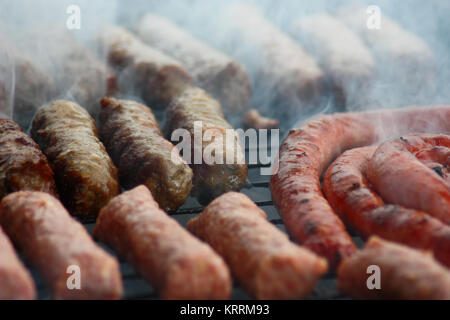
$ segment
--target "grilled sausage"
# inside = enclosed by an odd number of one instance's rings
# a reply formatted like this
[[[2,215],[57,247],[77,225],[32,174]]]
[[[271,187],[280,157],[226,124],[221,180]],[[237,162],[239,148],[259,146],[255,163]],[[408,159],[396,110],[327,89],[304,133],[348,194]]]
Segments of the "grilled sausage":
[[[5,116],[11,117],[20,125],[24,128],[27,128],[25,119],[29,122],[39,105],[43,103],[49,98],[48,94],[53,84],[43,70],[20,50],[7,36],[0,28],[0,41],[2,48],[0,52],[0,88],[1,113]]]
[[[216,199],[197,217],[188,222],[188,229],[196,235],[211,245],[225,260],[230,267],[234,276],[252,296],[258,299],[294,299],[307,297],[314,287],[319,277],[327,271],[327,264],[325,260],[316,256],[307,250],[297,246],[289,241],[288,237],[268,221],[265,213],[260,209],[246,196],[240,193],[230,192]]]
[[[309,102],[315,101],[320,93],[323,79],[323,74],[316,62],[299,44],[265,18],[263,14],[256,6],[248,4],[235,4],[226,11],[226,21],[230,22],[226,35],[230,38],[230,42],[238,44],[234,53],[243,62],[251,73],[255,95],[253,104],[266,109],[262,110],[269,116],[280,115],[280,111],[296,111],[304,109]],[[279,107],[275,109],[271,107],[275,105]]]
[[[55,92],[55,85],[49,74],[31,57],[29,57],[21,50],[0,30],[0,43],[5,51],[0,58],[0,104],[1,110],[6,115],[10,115],[22,128],[27,129],[29,126],[32,118],[39,106],[48,101]],[[7,100],[11,100],[2,102],[2,98]],[[2,107],[2,103],[9,104]]]
[[[120,298],[122,291],[121,277],[117,260],[98,247],[93,241],[83,226],[72,218],[59,201],[47,193],[23,191],[11,194],[3,199],[0,206],[0,223],[16,247],[21,250],[26,260],[38,270],[51,290],[54,299],[115,299]],[[78,268],[80,279],[80,288],[69,289],[69,284],[78,284],[70,279],[73,266]]]
[[[0,230],[0,300],[27,300],[34,299],[36,295],[36,289],[30,274],[25,268],[15,252],[13,247],[6,235],[3,232],[1,227]]]
[[[398,299],[421,300],[439,299],[446,300],[450,299],[450,272],[434,260],[431,254],[424,253],[420,251],[373,237],[366,244],[364,249],[351,257],[344,260],[338,270],[338,286],[340,290],[356,298],[363,299]],[[379,267],[380,289],[369,289],[367,283],[370,276],[368,269],[369,265]]]
[[[37,144],[27,135],[22,130],[15,122],[9,119],[0,118],[0,199],[8,194],[16,191],[23,190],[43,191],[55,195],[56,189],[53,171],[50,166],[47,159],[42,152]]]
[[[31,134],[47,156],[55,173],[58,191],[63,202],[73,215],[81,217],[89,217],[96,216],[101,207],[105,204],[120,191],[117,175],[117,170],[98,137],[96,125],[88,112],[76,103],[64,100],[57,100],[39,109],[32,123]]]
[[[369,164],[368,176],[369,180],[384,199],[390,203],[396,204],[418,210],[422,210],[439,219],[445,223],[450,225],[450,182],[443,179],[439,174],[422,163],[414,157],[414,154],[420,151],[428,150],[438,146],[445,147],[448,151],[450,147],[450,135],[411,135],[383,143],[375,152]]]
[[[379,140],[391,136],[398,136],[407,132],[450,132],[450,106],[438,106],[436,107],[412,108],[329,115],[323,115],[305,123],[297,129],[291,131],[281,145],[279,155],[278,170],[272,175],[270,184],[273,200],[281,214],[288,231],[296,241],[303,244],[319,255],[326,257],[331,266],[337,266],[341,259],[354,253],[356,249],[343,224],[333,211],[329,204],[323,196],[320,186],[320,177],[329,163],[341,153],[348,149],[369,145]]]
[[[378,101],[370,101],[374,103],[380,103],[385,106],[390,106],[398,104],[425,103],[435,92],[438,79],[437,74],[437,64],[432,52],[425,42],[417,36],[405,29],[383,12],[379,29],[374,30],[368,27],[368,23],[377,18],[375,13],[368,15],[367,6],[357,4],[344,7],[338,10],[337,16],[360,37],[371,51],[375,59],[379,81],[373,94]]]
[[[154,107],[165,108],[173,98],[180,94],[186,87],[191,85],[192,81],[191,77],[184,69],[180,62],[167,56],[161,52],[148,46],[124,28],[117,26],[106,26],[101,31],[98,40],[102,49],[107,57],[111,65],[120,71],[120,91],[123,93],[134,93],[140,95],[150,106]]]
[[[345,151],[328,169],[323,180],[323,189],[328,201],[335,211],[343,221],[365,238],[375,234],[385,239],[401,243],[413,247],[432,251],[436,259],[445,265],[450,267],[450,227],[424,212],[409,209],[396,205],[386,205],[382,199],[372,190],[367,179],[369,163],[377,147],[371,146]]]
[[[192,186],[192,171],[186,163],[179,155],[177,150],[169,141],[165,140],[158,124],[151,110],[144,105],[133,101],[121,100],[108,97],[102,99],[102,109],[100,115],[100,135],[119,170],[120,181],[124,187],[129,189],[141,184],[147,185],[158,203],[163,210],[174,211],[185,202],[190,193]]]
[[[177,129],[183,129],[188,131],[190,135],[191,157],[191,162],[194,173],[194,192],[201,202],[206,202],[226,192],[234,190],[240,190],[245,185],[248,170],[245,164],[245,157],[236,133],[225,119],[219,102],[215,100],[201,88],[189,88],[173,101],[167,112],[166,120],[167,126],[167,132],[169,136]],[[202,138],[202,146],[196,146],[198,138]],[[227,141],[227,132],[231,133],[232,141]],[[206,152],[214,148],[216,153],[211,152],[211,156]],[[201,152],[201,162],[196,156]],[[198,130],[196,124],[201,126]]]
[[[38,55],[32,58],[33,62],[43,67],[43,69],[51,78],[56,87],[57,93],[76,102],[88,110],[94,118],[98,115],[100,99],[106,95],[113,94],[117,91],[118,83],[117,75],[112,68],[108,67],[106,63],[96,55],[93,51],[79,43],[70,31],[60,28],[52,28],[49,27],[27,32],[21,40],[19,48],[26,52],[43,52],[44,49],[46,54]],[[51,100],[48,99],[44,101],[39,100],[38,107]],[[56,98],[56,93],[51,96]],[[34,98],[28,92],[29,97]],[[40,88],[41,87],[36,87],[36,91]]]
[[[366,96],[369,94],[371,85],[375,77],[375,63],[371,53],[357,35],[341,21],[327,14],[323,13],[300,18],[294,21],[290,30],[290,34],[302,44],[306,50],[312,54],[317,60],[324,73],[325,77],[328,81],[332,91],[339,104],[345,105],[350,108],[366,104]]]
[[[223,261],[210,247],[196,239],[158,207],[149,190],[143,186],[139,186],[116,197],[106,206],[101,211],[94,232],[95,237],[107,243],[119,254],[131,262],[135,267],[150,283],[156,287],[164,299],[228,299],[231,291],[231,279],[228,269]]]
[[[251,94],[250,81],[247,72],[243,66],[224,53],[220,52],[201,41],[163,17],[150,14],[147,14],[139,23],[137,29],[137,33],[142,40],[151,46],[180,61],[186,68],[195,80],[197,84],[218,99],[226,111],[237,112],[245,108],[249,100]]]

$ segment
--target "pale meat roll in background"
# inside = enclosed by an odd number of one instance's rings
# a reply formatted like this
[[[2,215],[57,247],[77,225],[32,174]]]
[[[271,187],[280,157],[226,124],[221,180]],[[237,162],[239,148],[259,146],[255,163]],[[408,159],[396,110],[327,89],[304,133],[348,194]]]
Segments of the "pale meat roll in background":
[[[249,77],[244,67],[227,55],[213,48],[207,44],[197,39],[193,36],[164,17],[148,14],[140,21],[137,27],[137,33],[142,40],[151,46],[162,51],[180,61],[186,68],[192,76],[198,85],[210,93],[220,101],[225,111],[237,112],[245,108],[250,98],[251,92]]]
[[[324,73],[338,104],[352,107],[357,106],[364,106],[372,83],[375,79],[375,63],[371,53],[358,36],[341,21],[325,13],[321,13],[298,19],[293,23],[289,33],[302,44],[317,60]]]
[[[188,222],[188,229],[197,236],[211,245],[225,260],[230,267],[233,275],[242,285],[250,295],[257,299],[295,299],[307,297],[313,289],[317,281],[327,270],[327,263],[325,259],[320,258],[311,252],[292,243],[287,236],[268,221],[265,213],[245,195],[234,192],[229,192],[216,199],[197,217]]]
[[[369,29],[367,25],[370,16],[365,6],[354,5],[342,8],[337,12],[337,17],[346,24],[361,37],[374,56],[379,77],[376,90],[374,90],[374,105],[391,107],[396,104],[402,105],[424,103],[430,98],[436,89],[437,76],[436,63],[434,56],[427,44],[417,36],[405,29],[386,15],[383,11],[381,12],[380,29]]]
[[[240,60],[245,62],[254,82],[254,99],[253,104],[262,110],[268,116],[279,115],[294,110],[302,110],[320,94],[323,75],[321,70],[314,59],[294,40],[265,18],[262,12],[255,6],[248,4],[238,4],[230,7],[225,14],[229,27],[226,35],[231,45],[235,47],[236,55]]]
[[[120,71],[120,76],[119,84],[121,94],[139,94],[151,108],[164,108],[187,87],[191,85],[192,79],[180,62],[149,46],[144,43],[132,33],[123,28],[118,26],[110,25],[102,28],[98,37],[100,49],[107,57],[111,65]]]
[[[431,254],[387,241],[374,236],[369,239],[363,250],[344,260],[338,270],[338,286],[341,291],[355,298],[362,299],[373,299],[444,300],[450,300],[450,271],[436,261]],[[379,266],[380,284],[380,289],[369,289],[367,285],[368,279],[374,273],[367,271],[370,266]]]

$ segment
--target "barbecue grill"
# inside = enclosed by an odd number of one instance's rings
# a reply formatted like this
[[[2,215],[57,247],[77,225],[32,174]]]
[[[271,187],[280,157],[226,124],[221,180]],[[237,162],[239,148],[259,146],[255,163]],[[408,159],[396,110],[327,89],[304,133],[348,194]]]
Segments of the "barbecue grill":
[[[355,109],[359,110],[360,105],[365,106],[365,102],[354,106],[343,98],[341,102],[340,95],[343,88],[337,88],[336,92],[332,92],[336,83],[333,83],[334,80],[327,74],[324,79],[313,77],[314,83],[317,81],[317,88],[325,86],[320,90],[321,94],[310,102],[308,97],[300,97],[305,100],[305,106],[302,105],[302,112],[298,111],[293,111],[287,107],[293,105],[288,96],[283,96],[282,92],[273,92],[269,82],[263,84],[261,89],[256,83],[252,83],[253,95],[253,99],[251,104],[249,104],[249,108],[254,108],[261,112],[262,115],[273,118],[280,118],[282,127],[279,136],[281,140],[288,134],[287,129],[297,127],[300,120],[305,120],[314,114],[324,113],[345,112],[351,111]],[[255,146],[245,146],[245,154],[248,166],[248,175],[246,184],[239,192],[246,195],[259,207],[267,214],[267,220],[283,232],[287,234],[285,225],[272,200],[269,184],[271,175],[261,175],[261,168],[268,168],[271,164],[264,164],[260,162],[256,164],[249,164],[250,153],[255,152],[259,155],[260,148],[267,153],[272,154],[278,152],[279,145],[271,147],[268,142],[272,140],[269,134],[266,141],[261,141]],[[406,72],[407,71],[420,76],[420,87],[424,84],[438,82],[439,88],[435,91],[440,93],[427,97],[428,93],[415,92],[408,94],[398,93],[401,97],[399,102],[394,99],[399,98],[388,91],[385,92],[386,88],[391,87],[391,84],[397,82],[389,78],[390,79],[378,79],[374,86],[374,90],[373,97],[373,101],[367,102],[367,108],[377,108],[382,105],[384,107],[399,106],[409,104],[409,102],[404,96],[411,98],[415,104],[420,104],[425,101],[428,104],[433,104],[437,102],[441,103],[441,100],[448,101],[446,86],[448,75],[439,70],[438,74],[431,73],[430,79],[423,77],[424,72],[408,67],[405,72],[391,72],[394,74],[400,75],[403,80],[403,77],[411,82],[410,76]],[[109,246],[101,242],[97,244],[113,256],[117,257],[120,262],[120,270],[123,282],[123,294],[122,299],[127,300],[159,300],[160,296],[156,290],[139,273],[131,264],[124,259],[120,258]],[[337,287],[337,278],[336,271],[331,271],[321,277],[312,293],[306,298],[309,300],[343,300],[350,299],[350,296],[344,294],[339,291]],[[190,196],[184,204],[177,211],[170,214],[179,224],[186,228],[189,221],[201,213],[207,205],[199,202],[194,196]],[[37,290],[37,298],[40,300],[47,300],[52,299],[52,292],[36,269],[25,263],[30,271],[35,282]],[[196,27],[192,25],[188,18],[185,19],[188,21],[176,21],[176,14],[168,20],[173,20],[176,22],[184,22],[179,25],[186,27],[186,30],[193,33],[197,32],[205,42],[217,47],[221,51],[228,53],[234,56],[239,54],[233,51],[227,52],[228,48],[225,40],[222,47],[211,39],[196,30]],[[235,110],[233,115],[225,106],[224,111],[227,117],[228,122],[236,129],[242,127],[242,115],[246,110],[241,109]],[[140,101],[145,100],[145,93],[141,93],[134,92],[141,88],[122,88],[123,92],[120,91],[118,95],[124,98]],[[235,300],[246,300],[251,298],[241,286],[234,280],[232,295],[231,298]],[[158,105],[144,101],[152,110],[163,129],[165,125],[166,110],[157,109]],[[92,107],[68,89],[64,88],[58,88],[57,92],[65,92],[62,97],[79,102],[85,108],[89,109]],[[91,236],[95,226],[95,218],[92,217],[84,218],[77,217],[84,226]],[[347,230],[355,243],[359,248],[363,247],[365,241],[352,230]],[[128,23],[127,17],[119,17],[121,27],[126,25],[131,31],[134,27],[135,17],[133,16],[132,22]],[[247,61],[248,66],[246,66],[251,76],[252,81],[257,77],[258,66],[254,66]],[[13,119],[21,124],[24,128],[28,127],[31,119],[30,115],[26,114],[23,119],[21,118]],[[70,55],[75,51],[67,49],[67,54],[62,53],[58,59],[64,61],[71,61]],[[101,60],[94,60],[95,64],[102,64],[106,61],[102,61],[105,54],[101,50],[93,55]],[[394,65],[399,64],[395,59],[391,61],[390,58],[397,58],[388,55],[386,66],[387,69],[391,69]],[[51,69],[52,73],[64,75],[78,74],[84,74],[84,72],[62,72],[57,69]],[[86,101],[93,102],[94,109],[98,108],[97,97],[86,96]],[[433,51],[437,51],[440,47],[431,43],[427,43]],[[33,101],[34,105],[29,108],[37,108],[42,105],[42,102]],[[243,62],[249,57],[241,56],[236,56],[238,62]],[[381,76],[386,72],[383,68],[377,71],[377,76]],[[72,87],[72,82],[79,84],[78,81],[68,78],[69,87]],[[366,98],[367,94],[356,90],[358,96]],[[350,97],[354,90],[353,85],[350,85],[352,90],[348,89],[349,92],[345,93]],[[272,17],[267,21],[272,21],[275,26],[281,23],[271,20],[279,20]],[[439,65],[441,62],[438,52],[433,52],[439,59],[435,60]],[[16,95],[20,97],[20,89],[20,85],[16,87]],[[124,9],[122,14],[131,16],[131,12]],[[286,68],[287,71],[281,73],[284,80],[286,74],[288,74],[289,68]],[[102,97],[106,95],[113,95],[115,94],[106,92],[104,93],[99,93]],[[281,61],[288,63],[280,65],[289,67],[292,64],[288,61]],[[270,92],[270,97],[275,99],[268,99],[263,93]],[[86,79],[82,79],[80,82],[88,87]],[[87,58],[83,54],[79,53],[81,55],[80,62]],[[316,108],[312,112],[307,108],[312,105]],[[436,65],[431,64],[426,66],[433,70]],[[398,81],[398,87],[404,86],[403,81]],[[279,95],[281,99],[286,99],[285,103],[276,99]],[[281,34],[290,32],[283,27]],[[332,68],[324,73],[333,73],[335,70]],[[272,66],[272,63],[263,63],[262,66]],[[80,49],[76,46],[72,46],[81,52],[87,48]],[[94,117],[98,116],[94,111],[89,110]],[[28,48],[21,50],[33,52],[34,50]],[[276,44],[272,47],[279,48],[284,46]],[[254,60],[253,51],[250,55],[250,60]],[[23,58],[22,64],[26,65],[27,59]],[[290,48],[289,41],[286,43],[280,42]],[[243,43],[251,42],[251,36],[249,41],[245,41],[239,40]],[[416,55],[422,57],[427,55],[422,53]],[[345,78],[347,77],[338,75],[337,79]],[[211,32],[212,36],[216,37],[216,32]],[[49,51],[59,51],[50,47]],[[291,241],[299,243],[298,239],[294,241],[291,236]],[[295,78],[290,84],[298,82]],[[228,90],[227,92],[230,96],[235,97]],[[110,70],[103,70],[107,75]],[[44,102],[51,98],[44,97]],[[410,82],[406,86],[410,90]],[[2,89],[0,85],[0,101]],[[74,38],[72,43],[79,41]],[[391,88],[398,89],[394,84]],[[55,81],[59,84],[65,81]],[[237,87],[242,88],[243,87],[240,83]],[[306,156],[306,152],[303,152],[302,156]],[[16,107],[18,114],[20,108]],[[429,58],[434,61],[434,56]],[[304,64],[304,59],[299,60]],[[333,136],[328,138],[333,141]],[[91,78],[88,74],[85,78]],[[261,104],[257,99],[261,98]],[[234,33],[240,35],[239,31]],[[406,37],[407,40],[411,40],[411,38]],[[66,48],[64,44],[60,47]],[[110,91],[115,92],[112,87]],[[316,57],[319,54],[312,54]],[[296,41],[300,43],[301,41],[297,39]],[[152,47],[152,44],[145,43],[147,44]],[[64,66],[59,67],[64,70]],[[305,199],[307,203],[310,199]],[[274,283],[284,283],[280,281]],[[296,94],[295,99],[299,98]],[[35,109],[31,110],[34,114]],[[316,30],[321,28],[312,28]],[[20,63],[14,62],[20,66]],[[416,29],[411,31],[417,32]],[[382,62],[377,64],[383,65]],[[365,24],[361,25],[365,28]],[[430,42],[434,39],[430,38]],[[71,48],[68,44],[67,48]],[[407,61],[409,59],[401,59]],[[375,72],[374,69],[370,73]],[[94,80],[94,82],[102,83]],[[186,83],[190,82],[186,79]],[[15,105],[19,104],[15,101]],[[19,85],[22,82],[18,81]],[[424,122],[428,121],[425,118]],[[360,284],[365,284],[365,281]],[[238,40],[236,43],[240,43]],[[401,44],[399,47],[403,47]],[[121,83],[119,87],[123,85]],[[384,101],[378,101],[379,99]],[[75,83],[73,86],[76,87]],[[365,274],[365,269],[363,275]],[[115,85],[110,86],[114,87]],[[89,92],[90,90],[85,91]]]

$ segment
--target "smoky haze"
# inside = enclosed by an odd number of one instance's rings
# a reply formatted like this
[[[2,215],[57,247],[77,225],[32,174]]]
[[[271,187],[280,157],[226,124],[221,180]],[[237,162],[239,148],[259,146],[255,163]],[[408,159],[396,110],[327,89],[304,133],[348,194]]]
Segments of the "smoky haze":
[[[227,1],[185,0],[153,1],[146,0],[116,1],[98,0],[94,1],[56,0],[37,1],[27,0],[0,0],[0,31],[18,48],[21,59],[36,62],[36,74],[45,73],[54,83],[55,88],[45,95],[37,98],[30,104],[41,105],[56,97],[60,97],[81,100],[71,90],[80,80],[73,75],[63,79],[73,83],[59,87],[60,72],[77,72],[78,68],[64,69],[58,67],[58,59],[68,59],[68,54],[55,54],[59,45],[47,37],[42,40],[23,36],[32,33],[48,33],[49,28],[71,33],[81,45],[98,54],[95,39],[98,29],[105,24],[118,24],[133,30],[144,15],[149,12],[166,17],[201,40],[235,58],[246,67],[250,75],[253,88],[252,100],[248,107],[258,108],[264,115],[280,118],[282,126],[289,127],[315,114],[325,112],[349,110],[363,110],[377,108],[391,108],[414,104],[423,105],[446,103],[450,100],[450,22],[447,17],[450,10],[450,2],[435,0],[424,1],[416,0],[394,1],[347,1],[331,0],[309,1],[287,0]],[[424,78],[419,68],[410,67],[407,73],[399,72],[393,77],[385,75],[396,68],[395,58],[379,60],[375,53],[376,73],[367,102],[347,108],[336,101],[327,86],[325,73],[320,93],[313,99],[297,94],[284,105],[277,100],[279,93],[273,79],[261,77],[261,69],[268,65],[261,57],[261,46],[256,46],[250,41],[240,42],[235,28],[240,22],[229,15],[230,8],[241,3],[247,3],[261,10],[262,17],[278,32],[286,35],[299,45],[304,46],[289,34],[293,22],[313,14],[326,13],[334,17],[343,8],[355,3],[366,7],[373,4],[380,6],[382,17],[389,17],[407,31],[417,36],[428,46],[434,60],[435,79]],[[16,94],[18,86],[17,79],[17,55],[12,54],[8,45],[2,45],[0,55],[0,99],[1,113],[11,115],[17,104]],[[65,24],[69,15],[66,11],[69,5],[78,5],[81,10],[81,29],[68,31]],[[106,63],[106,56],[98,56],[99,61]],[[33,86],[34,92],[39,92],[40,86]],[[350,94],[359,95],[358,90],[353,90]],[[34,100],[35,95],[22,100]],[[432,82],[432,88],[423,91]],[[240,19],[246,19],[244,11]],[[32,47],[26,41],[35,42]],[[272,48],[276,54],[279,48]],[[258,34],[263,39],[266,34]]]

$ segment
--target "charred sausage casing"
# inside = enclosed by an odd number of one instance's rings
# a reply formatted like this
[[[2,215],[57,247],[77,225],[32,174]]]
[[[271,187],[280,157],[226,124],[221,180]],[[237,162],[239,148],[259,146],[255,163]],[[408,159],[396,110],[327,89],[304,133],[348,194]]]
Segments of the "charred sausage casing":
[[[117,174],[117,170],[98,137],[97,129],[94,121],[87,111],[77,104],[73,102],[62,100],[57,100],[39,109],[32,123],[31,134],[34,139],[39,144],[49,160],[55,173],[57,187],[62,201],[73,215],[81,217],[89,217],[96,216],[101,207],[105,204],[120,191]]]
[[[28,300],[36,298],[36,289],[32,278],[30,274],[26,269],[15,252],[13,247],[9,240],[0,226],[0,300]]]
[[[248,170],[245,161],[245,157],[238,136],[226,120],[219,102],[215,100],[202,89],[193,87],[186,90],[173,101],[167,112],[167,134],[170,138],[176,129],[186,130],[189,134],[189,141],[191,148],[190,159],[194,174],[194,192],[201,202],[208,202],[212,199],[226,192],[241,189],[245,184]],[[227,141],[227,131],[232,141]],[[201,130],[196,130],[196,125],[201,126]],[[202,144],[198,145],[199,138],[201,138]],[[210,153],[205,151],[215,149]],[[199,154],[202,159],[196,159]]]
[[[119,254],[131,262],[135,267],[150,283],[156,287],[164,299],[228,299],[231,291],[231,279],[228,269],[223,261],[211,248],[194,237],[158,207],[158,205],[153,199],[149,190],[144,186],[139,186],[116,197],[106,206],[101,211],[94,232],[95,237],[107,243]]]
[[[199,86],[209,92],[220,101],[226,111],[238,112],[245,108],[250,98],[251,92],[249,77],[244,67],[230,57],[223,53],[218,51],[201,41],[163,17],[150,14],[147,14],[139,23],[137,29],[137,33],[143,41],[182,62]]]
[[[450,271],[434,260],[431,254],[380,239],[372,236],[366,244],[363,250],[344,260],[338,270],[338,288],[343,292],[359,299],[393,299],[426,300],[434,299],[443,300],[450,300]],[[380,289],[370,289],[368,286],[370,274],[368,271],[370,266],[379,268],[379,270],[371,269],[372,275],[380,277]],[[372,284],[376,284],[375,280]]]
[[[146,106],[137,102],[106,97],[102,101],[102,108],[99,121],[100,135],[110,155],[119,169],[120,181],[125,188],[132,188],[141,184],[146,185],[151,191],[155,199],[163,210],[174,211],[185,202],[190,193],[192,186],[192,170],[180,156],[177,149],[168,141],[164,138],[160,128],[151,110]]]
[[[99,37],[99,42],[101,47],[108,59],[111,65],[119,71],[120,81],[120,90],[122,93],[127,92],[141,95],[144,100],[152,107],[166,108],[170,101],[183,91],[186,87],[191,85],[192,81],[191,77],[179,62],[159,51],[148,46],[135,36],[122,27],[116,26],[105,26],[101,31]]]
[[[54,299],[119,299],[122,292],[122,285],[118,261],[96,245],[82,225],[72,218],[59,201],[47,193],[38,192],[20,191],[9,195],[2,200],[0,206],[0,223],[14,244],[23,254],[26,260],[38,270],[51,290]],[[76,274],[78,268],[80,289],[70,289],[68,284],[77,285],[77,281],[68,278]]]
[[[13,120],[0,118],[0,199],[8,194],[16,191],[23,190],[41,191],[56,195],[56,189],[53,171],[50,166],[47,159],[38,146],[29,136],[25,134],[19,126]]]
[[[216,199],[197,217],[188,222],[188,229],[196,235],[211,245],[225,260],[230,267],[234,276],[252,296],[258,299],[294,299],[306,297],[313,289],[319,277],[327,271],[327,265],[326,261],[305,249],[293,244],[283,232],[279,230],[267,220],[266,214],[259,208],[245,195],[233,192],[229,192]]]

